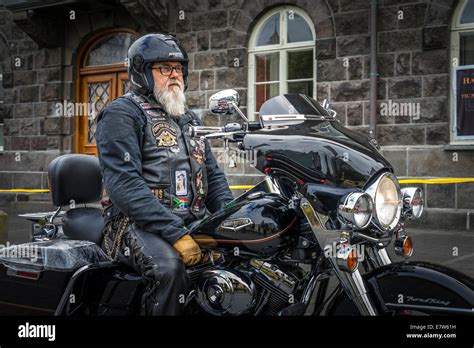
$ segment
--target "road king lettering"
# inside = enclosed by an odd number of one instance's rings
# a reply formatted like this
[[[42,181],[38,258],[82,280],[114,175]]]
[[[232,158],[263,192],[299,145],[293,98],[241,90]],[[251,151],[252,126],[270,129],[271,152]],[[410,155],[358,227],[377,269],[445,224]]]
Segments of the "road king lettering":
[[[18,338],[46,338],[50,341],[55,341],[55,325],[43,325],[31,324],[27,322],[23,325],[19,325],[18,330]]]

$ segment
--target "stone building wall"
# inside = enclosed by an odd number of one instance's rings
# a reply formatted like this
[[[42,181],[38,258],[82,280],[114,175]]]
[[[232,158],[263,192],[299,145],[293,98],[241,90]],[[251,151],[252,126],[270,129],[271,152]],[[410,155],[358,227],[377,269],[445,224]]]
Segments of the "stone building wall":
[[[5,151],[0,154],[0,188],[47,187],[45,171],[52,158],[72,150],[74,130],[73,118],[53,116],[52,108],[55,103],[64,99],[73,101],[75,94],[75,69],[78,49],[91,35],[105,28],[126,27],[141,33],[165,30],[176,33],[186,47],[190,57],[190,83],[187,95],[189,106],[195,109],[207,125],[219,125],[240,120],[236,117],[223,118],[207,112],[209,96],[220,89],[231,88],[238,90],[242,98],[243,111],[246,112],[248,75],[247,49],[251,32],[259,18],[273,8],[287,4],[299,7],[309,15],[316,30],[317,100],[329,99],[341,124],[363,132],[368,132],[369,116],[369,69],[370,29],[368,0],[298,0],[284,1],[266,0],[201,0],[158,1],[154,2],[124,0],[111,7],[80,12],[75,21],[60,21],[57,28],[66,34],[56,47],[42,48],[19,28],[15,21],[25,20],[22,13],[12,13],[0,7],[0,48],[4,40],[12,56],[22,58],[21,68],[8,67],[7,50],[0,50],[3,71],[13,71],[12,75],[4,74],[5,102],[0,107],[0,116],[5,124]],[[450,65],[449,58],[451,17],[457,1],[451,0],[415,1],[411,0],[380,0],[377,14],[378,48],[377,60],[379,75],[378,87],[377,138],[385,154],[400,176],[436,176],[471,177],[474,172],[474,150],[445,149],[449,139],[449,89]],[[425,185],[428,212],[426,216],[438,226],[466,228],[468,213],[474,210],[472,196],[474,188],[472,184]],[[222,162],[231,184],[253,184],[262,176],[248,164],[238,164],[234,168]],[[381,116],[382,108],[389,103],[414,103],[420,106],[420,114],[416,116]],[[18,194],[14,199],[42,199],[40,195],[25,196]],[[22,161],[14,161],[19,152]],[[222,144],[214,141],[216,148]],[[474,227],[474,217],[469,225]],[[234,65],[236,57],[240,65]]]

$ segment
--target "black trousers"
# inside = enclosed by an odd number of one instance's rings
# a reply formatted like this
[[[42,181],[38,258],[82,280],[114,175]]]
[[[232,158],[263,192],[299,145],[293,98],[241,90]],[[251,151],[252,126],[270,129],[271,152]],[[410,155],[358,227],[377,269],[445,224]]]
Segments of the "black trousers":
[[[123,236],[123,240],[118,257],[119,261],[126,263],[131,266],[145,278],[149,281],[149,285],[143,296],[142,307],[142,314],[149,315],[180,315],[184,308],[184,301],[186,298],[190,281],[184,264],[178,252],[167,242],[158,235],[143,230],[134,223],[130,223]]]

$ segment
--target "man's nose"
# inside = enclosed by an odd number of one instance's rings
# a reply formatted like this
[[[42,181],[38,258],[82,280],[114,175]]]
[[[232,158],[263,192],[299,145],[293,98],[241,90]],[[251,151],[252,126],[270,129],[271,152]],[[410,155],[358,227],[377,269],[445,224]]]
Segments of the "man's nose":
[[[176,68],[173,68],[170,76],[175,79],[176,79],[181,75],[177,72]]]

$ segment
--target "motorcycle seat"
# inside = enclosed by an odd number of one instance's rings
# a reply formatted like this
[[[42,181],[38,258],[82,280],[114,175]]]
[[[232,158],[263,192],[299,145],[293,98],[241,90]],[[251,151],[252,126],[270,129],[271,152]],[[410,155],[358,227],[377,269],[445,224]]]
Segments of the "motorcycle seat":
[[[53,160],[48,167],[48,180],[51,192],[51,197],[54,205],[59,207],[70,206],[72,202],[74,206],[81,205],[95,204],[99,202],[102,190],[102,177],[99,162],[97,158],[91,155],[75,154],[68,154],[57,157]],[[67,237],[78,240],[88,240],[100,245],[102,238],[102,231],[104,224],[104,220],[102,216],[102,210],[90,207],[75,207],[67,211],[63,216],[63,232]]]
[[[63,216],[62,221],[63,233],[70,238],[80,240],[87,240],[95,243],[100,246],[103,237],[102,232],[104,225],[104,220],[102,216],[102,210],[96,208],[82,207],[68,210]]]

